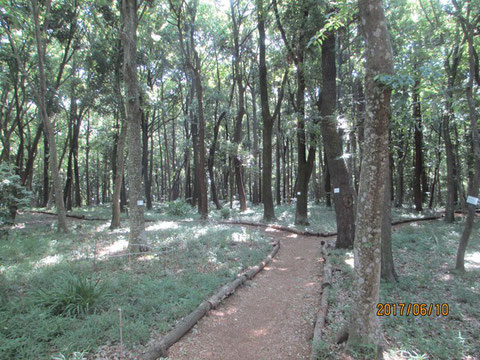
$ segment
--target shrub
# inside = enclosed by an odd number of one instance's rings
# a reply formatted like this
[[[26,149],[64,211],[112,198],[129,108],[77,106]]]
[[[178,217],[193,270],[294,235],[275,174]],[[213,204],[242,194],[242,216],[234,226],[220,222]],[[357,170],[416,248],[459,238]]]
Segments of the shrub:
[[[13,168],[7,164],[0,164],[0,225],[13,223],[18,209],[28,206],[31,195],[20,183],[20,177],[15,172]]]
[[[225,219],[226,219],[230,218],[230,209],[228,208],[222,208],[220,212],[222,218]]]
[[[36,290],[33,295],[34,300],[38,305],[46,307],[53,315],[61,315],[75,317],[80,317],[95,312],[105,294],[104,288],[101,287],[98,282],[81,275],[75,275],[67,273],[65,277],[58,282],[54,282],[52,288]]]
[[[176,201],[171,201],[167,203],[167,208],[166,212],[168,215],[175,216],[182,216],[187,215],[191,208],[191,206],[184,201],[182,200],[174,200]]]

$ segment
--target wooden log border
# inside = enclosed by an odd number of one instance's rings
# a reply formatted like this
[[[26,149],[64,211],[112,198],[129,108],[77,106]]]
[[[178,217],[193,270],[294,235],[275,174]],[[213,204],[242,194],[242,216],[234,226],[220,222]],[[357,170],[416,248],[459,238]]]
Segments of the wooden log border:
[[[326,250],[327,245],[322,247],[323,269],[322,281],[321,290],[321,295],[319,307],[317,314],[313,332],[312,345],[311,360],[317,360],[317,346],[321,343],[322,339],[322,331],[324,327],[326,320],[328,309],[329,297],[332,279],[332,266],[329,260],[329,255]]]
[[[179,340],[202,318],[212,309],[214,309],[226,298],[235,292],[237,288],[257,275],[266,265],[270,263],[277,253],[280,247],[280,242],[276,241],[273,246],[272,250],[263,262],[238,275],[236,279],[220,288],[215,294],[208,299],[204,301],[192,312],[180,321],[164,336],[153,343],[142,357],[143,360],[155,360],[159,358],[168,356],[168,349]]]

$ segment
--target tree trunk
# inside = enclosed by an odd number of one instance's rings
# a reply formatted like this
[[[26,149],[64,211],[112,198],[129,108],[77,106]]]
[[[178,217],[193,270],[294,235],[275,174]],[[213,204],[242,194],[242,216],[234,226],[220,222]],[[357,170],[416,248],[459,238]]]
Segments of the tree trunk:
[[[423,208],[422,206],[424,198],[424,189],[422,189],[422,185],[425,169],[424,170],[423,149],[423,128],[421,114],[421,106],[419,96],[420,81],[417,78],[413,91],[413,117],[415,121],[414,138],[415,155],[413,187],[415,208],[417,212],[421,212]]]
[[[381,0],[359,0],[360,22],[366,42],[366,109],[364,150],[363,155],[358,198],[354,247],[355,261],[353,291],[348,342],[349,347],[354,347],[358,345],[377,346],[380,342],[380,327],[379,318],[376,314],[376,308],[379,298],[379,293],[381,262],[381,230],[382,226],[386,181],[388,173],[388,153],[390,105],[391,89],[374,78],[381,74],[393,74],[393,53],[390,42],[386,20]]]
[[[39,88],[37,101],[37,105],[44,124],[44,129],[49,145],[49,166],[53,182],[53,187],[55,194],[55,201],[58,217],[58,231],[68,232],[66,216],[66,212],[63,200],[63,194],[62,183],[58,167],[57,153],[57,149],[53,124],[51,122],[47,109],[46,100],[47,86],[45,74],[45,69],[44,65],[45,61],[46,46],[40,26],[39,12],[37,0],[32,0],[32,14],[35,25],[35,36],[36,38],[39,82]]]
[[[128,146],[128,171],[129,193],[129,223],[130,227],[129,244],[128,248],[130,252],[148,251],[145,229],[144,211],[142,171],[141,114],[137,74],[136,54],[137,46],[137,0],[122,0],[122,12],[124,24],[123,42],[124,66],[124,78],[126,91],[127,107],[127,118],[128,126],[127,130]]]
[[[330,179],[334,189],[333,198],[335,206],[337,229],[336,248],[347,248],[352,247],[355,233],[354,192],[351,182],[351,178],[344,160],[342,156],[343,154],[337,131],[337,124],[335,116],[336,98],[336,76],[335,53],[335,33],[329,33],[322,43],[322,91],[321,102],[318,104],[321,118],[320,123],[330,176]]]
[[[445,103],[445,109],[442,120],[444,141],[445,141],[446,162],[447,174],[447,190],[445,210],[445,221],[450,223],[455,221],[454,220],[456,187],[455,180],[455,159],[451,137],[450,124],[453,119],[454,114],[453,109],[453,93],[458,67],[461,57],[461,51],[459,45],[457,43],[450,54],[453,58],[450,66],[450,56],[446,59],[444,67],[448,78],[447,83]]]
[[[469,183],[468,196],[473,200],[472,198],[478,198],[480,182],[480,137],[477,126],[478,118],[475,105],[474,93],[474,80],[478,64],[475,59],[474,46],[474,39],[475,25],[471,23],[469,18],[465,18],[460,15],[460,21],[467,41],[468,47],[469,73],[468,81],[465,91],[468,104],[469,112],[470,130],[472,138],[474,167],[473,176],[471,176]],[[461,272],[465,272],[464,258],[472,230],[474,221],[476,214],[476,204],[469,203],[467,199],[467,207],[468,211],[464,229],[460,241],[457,253],[455,269]],[[456,2],[455,3],[458,13],[461,13]],[[467,14],[471,13],[468,8]],[[470,3],[466,6],[470,7]]]
[[[383,215],[381,227],[381,278],[389,282],[393,282],[398,280],[398,276],[395,270],[393,257],[392,242],[392,236],[391,225],[392,221],[391,210],[391,188],[392,178],[389,174],[387,177],[387,183],[385,184],[385,188],[383,208]]]
[[[261,105],[261,111],[263,123],[263,138],[262,159],[263,163],[262,174],[262,198],[264,206],[264,221],[270,221],[275,218],[272,190],[272,139],[273,119],[270,113],[268,95],[267,71],[266,64],[265,31],[265,11],[263,7],[263,0],[257,0],[257,8],[259,39],[259,78]]]
[[[242,160],[239,153],[242,137],[242,125],[243,117],[245,114],[245,106],[244,102],[245,98],[245,88],[242,83],[242,73],[240,63],[240,55],[239,32],[240,24],[237,23],[237,17],[235,16],[234,5],[234,1],[230,0],[231,16],[233,27],[234,53],[234,62],[235,82],[237,83],[238,95],[238,109],[235,123],[234,142],[237,146],[236,147],[237,151],[234,155],[235,176],[240,205],[240,211],[246,211],[247,209],[246,198],[242,170]]]
[[[253,174],[252,197],[252,204],[259,204],[259,179],[260,171],[258,163],[259,152],[258,147],[259,147],[258,142],[259,139],[258,134],[259,128],[257,115],[256,92],[255,85],[250,86],[251,93],[252,105],[253,127],[253,150],[252,148],[253,156]]]
[[[120,132],[118,137],[115,162],[116,167],[114,183],[114,190],[112,202],[112,218],[110,228],[115,229],[120,227],[121,199],[122,190],[124,187],[124,177],[125,157],[124,152],[127,135],[127,128],[128,126],[127,117],[124,100],[121,88],[120,68],[121,64],[120,56],[122,51],[120,43],[118,49],[115,71],[115,78],[114,89],[120,117]]]
[[[219,210],[222,208],[219,201],[215,182],[214,169],[214,162],[217,143],[220,126],[222,119],[226,116],[226,112],[223,112],[218,119],[215,124],[213,134],[213,138],[211,146],[209,150],[208,169],[210,180],[212,196],[212,199],[216,206],[217,210]]]

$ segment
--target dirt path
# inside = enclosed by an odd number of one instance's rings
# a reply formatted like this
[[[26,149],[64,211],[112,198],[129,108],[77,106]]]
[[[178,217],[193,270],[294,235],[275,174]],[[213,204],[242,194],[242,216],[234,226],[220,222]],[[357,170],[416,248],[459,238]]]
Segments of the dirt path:
[[[320,261],[320,239],[288,234],[268,227],[265,232],[281,240],[280,250],[272,262],[246,286],[239,289],[235,295],[225,300],[217,309],[212,311],[198,323],[196,327],[170,348],[169,359],[197,360],[201,359],[258,360],[291,359],[308,359],[310,355],[314,320],[316,309],[319,299],[322,267]]]

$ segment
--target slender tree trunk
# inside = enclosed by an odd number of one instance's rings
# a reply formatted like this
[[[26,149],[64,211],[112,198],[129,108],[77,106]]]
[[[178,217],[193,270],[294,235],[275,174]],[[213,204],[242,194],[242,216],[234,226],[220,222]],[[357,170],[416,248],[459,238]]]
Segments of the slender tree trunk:
[[[115,229],[120,227],[121,199],[121,194],[124,187],[124,177],[125,157],[124,152],[127,135],[127,128],[128,126],[127,117],[124,100],[121,88],[120,70],[121,62],[120,55],[121,57],[121,44],[119,44],[115,72],[115,80],[114,87],[116,99],[120,117],[120,133],[118,137],[115,164],[116,162],[116,167],[114,183],[114,190],[112,202],[112,218],[110,228]]]
[[[53,183],[53,187],[55,194],[55,200],[57,211],[58,227],[58,231],[68,232],[66,216],[66,212],[63,200],[63,192],[61,179],[58,167],[57,153],[57,149],[53,124],[51,123],[46,104],[47,83],[46,82],[44,61],[45,63],[46,44],[42,36],[43,34],[40,29],[40,24],[38,4],[37,0],[32,0],[32,14],[35,25],[35,33],[37,49],[39,82],[39,87],[37,105],[44,124],[44,128],[49,146],[49,165]],[[50,1],[46,6],[50,7]]]
[[[234,64],[235,82],[237,83],[238,97],[238,109],[235,123],[234,142],[237,146],[237,152],[234,156],[235,176],[240,205],[240,211],[246,211],[247,208],[245,191],[242,170],[242,160],[239,153],[242,137],[242,123],[245,112],[245,106],[244,102],[245,98],[245,88],[242,82],[242,72],[240,62],[240,54],[239,31],[240,24],[238,22],[238,18],[235,16],[234,1],[230,0],[231,16],[233,27],[234,53]]]
[[[253,156],[253,174],[252,197],[252,204],[259,204],[259,180],[260,170],[258,165],[259,149],[259,144],[258,146],[259,139],[258,134],[259,128],[257,115],[256,92],[255,85],[250,86],[251,93],[252,105],[253,127],[253,150],[252,148]]]
[[[44,147],[43,168],[43,189],[42,193],[43,197],[42,203],[42,207],[47,207],[48,205],[49,193],[49,177],[48,173],[49,163],[49,148],[47,136],[46,132],[44,131],[43,141]]]
[[[393,53],[390,42],[386,20],[381,0],[359,0],[360,23],[366,42],[366,109],[364,149],[360,179],[358,199],[354,248],[355,260],[353,291],[350,319],[348,345],[353,348],[360,344],[378,346],[380,342],[380,322],[375,310],[379,299],[380,274],[381,268],[381,228],[382,228],[386,181],[388,174],[388,153],[390,105],[391,89],[374,78],[381,74],[393,74]]]
[[[337,124],[335,116],[336,98],[336,76],[335,53],[335,33],[329,33],[324,40],[322,44],[322,77],[323,83],[321,101],[319,104],[320,115],[321,119],[320,122],[323,139],[331,180],[334,190],[333,197],[335,208],[337,227],[337,231],[336,248],[345,248],[352,247],[355,233],[354,192],[351,182],[351,178],[344,160],[342,156],[343,154],[337,131]]]
[[[472,24],[469,19],[459,15],[462,28],[466,38],[468,47],[469,75],[467,85],[465,89],[469,112],[470,131],[472,138],[474,167],[473,174],[470,178],[468,190],[468,195],[470,199],[475,198],[478,200],[480,181],[480,136],[477,125],[478,120],[478,116],[476,111],[474,95],[474,82],[476,71],[478,71],[478,60],[475,59],[474,44],[474,34],[479,22],[478,17],[475,24]],[[468,211],[464,229],[461,236],[456,259],[456,271],[465,272],[464,258],[472,230],[476,211],[476,204],[469,203],[467,199],[467,207]],[[461,13],[456,2],[454,2],[458,12]],[[470,7],[470,3],[466,6]],[[471,12],[467,11],[468,15]]]
[[[226,116],[226,112],[223,112],[218,119],[215,124],[213,134],[213,140],[211,146],[209,150],[208,167],[212,195],[212,199],[216,206],[217,210],[222,209],[218,198],[216,186],[215,182],[214,169],[214,162],[217,143],[220,126],[222,119]]]
[[[421,114],[421,106],[419,96],[420,81],[417,78],[413,91],[413,117],[415,121],[414,138],[415,153],[413,186],[415,209],[420,212],[423,210],[423,197],[422,180],[424,176],[425,168],[424,170],[423,149],[423,128]]]
[[[85,160],[85,164],[86,196],[86,205],[89,206],[91,205],[91,192],[90,183],[89,164],[90,144],[89,140],[90,134],[90,120],[88,116],[87,118],[86,140]]]
[[[447,173],[447,192],[445,210],[445,221],[450,223],[455,221],[454,219],[456,187],[455,180],[455,156],[453,152],[453,147],[451,138],[450,125],[454,115],[453,108],[453,93],[458,67],[461,57],[461,51],[457,42],[451,53],[452,61],[450,66],[450,58],[448,57],[445,62],[445,70],[448,78],[447,83],[445,105],[445,110],[443,116],[443,133],[445,144],[446,163]]]
[[[144,207],[143,196],[144,192],[142,180],[142,169],[140,165],[142,161],[141,124],[141,114],[137,74],[136,54],[137,52],[137,0],[122,0],[122,11],[124,26],[123,40],[124,68],[124,78],[126,91],[127,107],[127,118],[128,126],[127,130],[128,146],[128,170],[129,192],[129,221],[130,225],[129,246],[129,252],[135,252],[148,250],[145,230]]]
[[[391,210],[391,192],[392,176],[388,175],[387,178],[387,183],[385,184],[385,188],[383,210],[383,215],[381,227],[381,278],[389,282],[393,282],[398,280],[398,276],[395,270],[393,257],[392,242],[392,236],[391,225],[392,221]]]

